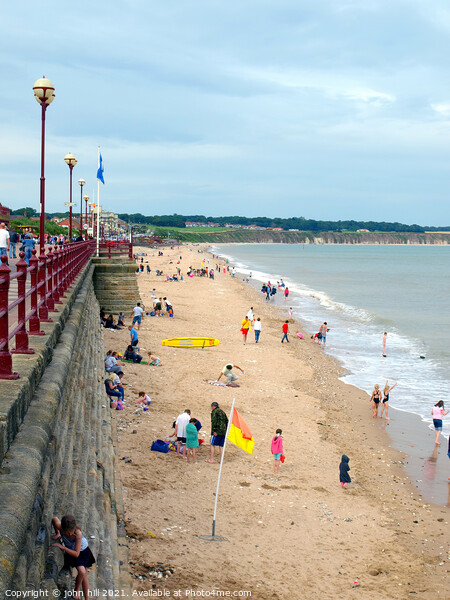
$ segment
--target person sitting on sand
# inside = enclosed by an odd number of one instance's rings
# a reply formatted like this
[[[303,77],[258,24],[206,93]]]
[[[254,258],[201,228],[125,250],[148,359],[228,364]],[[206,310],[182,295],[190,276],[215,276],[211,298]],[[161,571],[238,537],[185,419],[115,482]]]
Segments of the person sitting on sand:
[[[124,359],[132,361],[134,363],[139,363],[141,362],[143,357],[137,353],[135,348],[131,345],[128,345],[124,355]]]
[[[373,418],[379,417],[378,416],[378,414],[379,404],[381,400],[381,393],[378,384],[375,384],[374,389],[372,393],[371,398],[373,414]]]
[[[109,314],[107,318],[105,320],[104,327],[107,328],[118,330],[122,329],[121,328],[115,324],[115,321],[112,314]]]
[[[145,406],[149,407],[151,403],[151,399],[144,391],[140,391],[138,394],[138,404],[142,404]]]
[[[122,370],[121,368],[126,363],[120,362],[117,359],[117,352],[115,352],[107,351],[110,353],[105,359],[105,371],[109,373],[117,373]]]
[[[158,366],[162,363],[160,363],[160,358],[152,353],[150,350],[148,353],[148,364],[154,366]]]
[[[227,363],[223,368],[217,380],[218,382],[221,378],[223,374],[227,379],[227,385],[230,385],[238,379],[238,376],[231,371],[234,367],[238,369],[244,374],[244,372],[239,366],[232,363]]]

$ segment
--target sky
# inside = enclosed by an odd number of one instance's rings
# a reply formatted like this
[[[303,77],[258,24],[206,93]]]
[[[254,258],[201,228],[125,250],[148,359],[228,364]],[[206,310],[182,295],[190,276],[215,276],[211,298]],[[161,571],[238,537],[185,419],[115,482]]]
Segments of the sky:
[[[86,179],[84,193],[97,197],[97,147],[102,151],[105,185],[100,184],[100,203],[104,209],[121,213],[302,217],[323,220],[347,219],[403,222],[424,225],[450,225],[450,82],[448,60],[450,52],[450,5],[444,0],[229,0],[166,0],[79,1],[71,5],[51,0],[41,3],[28,1],[2,4],[0,11],[0,70],[2,74],[0,124],[0,202],[11,208],[30,206],[39,211],[41,111],[31,91],[35,81],[44,75],[55,85],[55,99],[46,112],[46,211],[64,211],[64,202],[69,202],[69,170],[63,157],[71,151],[79,161],[73,172],[75,202],[79,208],[79,178]]]

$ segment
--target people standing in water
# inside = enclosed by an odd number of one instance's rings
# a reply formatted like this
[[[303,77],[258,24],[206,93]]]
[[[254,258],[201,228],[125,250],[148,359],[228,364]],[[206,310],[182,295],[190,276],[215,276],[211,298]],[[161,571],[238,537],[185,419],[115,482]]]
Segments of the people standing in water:
[[[249,331],[251,327],[251,322],[247,316],[242,320],[241,325],[241,331],[243,335],[244,339],[244,345],[246,344],[247,336]]]
[[[449,411],[444,411],[444,403],[442,400],[435,404],[431,412],[433,419],[433,423],[436,433],[435,444],[440,446],[439,438],[442,431],[442,417],[448,414]]]
[[[374,389],[371,396],[372,407],[373,413],[373,418],[379,417],[378,416],[378,414],[379,404],[381,400],[381,392],[378,384],[375,384]]]
[[[389,394],[392,389],[398,384],[396,383],[390,387],[389,388],[388,381],[387,379],[386,382],[383,392],[383,399],[381,409],[381,413],[380,417],[383,418],[383,414],[385,411],[385,419],[387,420],[391,420],[388,416],[388,410]]]
[[[325,322],[320,326],[318,340],[319,338],[319,343],[321,342],[323,347],[327,346],[326,345],[326,338],[328,330],[327,326],[327,322]]]
[[[382,356],[385,357],[386,357],[386,352],[385,352],[387,337],[387,332],[385,331],[383,335],[382,348]]]

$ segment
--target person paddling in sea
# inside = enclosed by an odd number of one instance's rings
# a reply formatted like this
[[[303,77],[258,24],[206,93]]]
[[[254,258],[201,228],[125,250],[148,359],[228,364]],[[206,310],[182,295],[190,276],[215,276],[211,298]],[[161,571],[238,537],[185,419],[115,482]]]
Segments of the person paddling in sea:
[[[385,353],[387,337],[387,332],[385,331],[383,335],[382,346],[382,356],[385,357],[386,357],[386,351]]]
[[[448,414],[449,411],[444,411],[444,403],[442,400],[435,404],[431,412],[433,418],[433,422],[436,433],[436,437],[435,442],[436,445],[440,445],[439,438],[442,431],[443,424],[442,421],[442,417]]]
[[[389,388],[388,381],[387,379],[386,382],[383,392],[383,399],[381,409],[381,413],[380,417],[383,418],[383,413],[385,413],[385,419],[387,420],[391,420],[388,416],[388,410],[389,394],[392,389],[398,384],[396,383],[390,387]]]
[[[373,418],[377,418],[378,416],[378,412],[379,406],[381,399],[381,392],[378,384],[375,384],[374,389],[371,396],[372,407],[373,413]]]

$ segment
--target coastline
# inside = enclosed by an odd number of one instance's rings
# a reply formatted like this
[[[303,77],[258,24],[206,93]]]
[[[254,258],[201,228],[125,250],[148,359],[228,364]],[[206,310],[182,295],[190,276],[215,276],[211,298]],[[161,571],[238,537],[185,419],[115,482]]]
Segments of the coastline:
[[[389,411],[392,418],[388,421],[383,420],[377,421],[377,426],[386,431],[391,447],[405,454],[404,463],[406,472],[425,500],[443,506],[450,507],[450,485],[448,481],[448,474],[450,470],[448,463],[447,451],[448,439],[442,435],[440,451],[436,453],[439,448],[434,445],[434,432],[419,414],[402,409],[398,409],[390,405]],[[334,361],[341,373],[345,373],[346,369],[337,357],[333,356],[332,350],[327,352],[327,356],[330,360]],[[274,303],[271,308],[279,313],[280,319],[287,318],[286,307]],[[310,333],[305,332],[301,319],[293,318],[299,329],[308,340]],[[260,298],[258,291],[260,284],[256,280],[251,280],[246,283],[251,286]],[[357,389],[369,399],[371,395],[357,386],[353,386]],[[208,252],[212,254],[214,249],[208,246]],[[236,277],[242,277],[241,273],[237,272]],[[230,261],[229,265],[233,265],[233,261]],[[346,385],[352,385],[342,382]]]
[[[402,598],[414,591],[425,598],[445,597],[447,582],[448,511],[439,506],[425,503],[403,470],[404,455],[390,447],[385,431],[374,425],[366,393],[339,381],[340,367],[308,339],[280,346],[281,319],[274,309],[264,304],[252,288],[226,275],[217,275],[214,281],[199,277],[183,283],[167,283],[154,275],[154,268],[171,269],[168,258],[183,254],[183,273],[189,264],[199,268],[205,249],[186,247],[164,251],[165,257],[147,256],[153,274],[137,278],[144,304],[149,304],[151,288],[169,297],[175,308],[175,319],[145,319],[140,333],[141,345],[161,355],[161,367],[125,366],[128,402],[125,412],[116,414],[119,436],[117,453],[131,458],[131,463],[120,462],[135,590],[144,590],[156,583],[147,577],[151,561],[174,564],[174,572],[166,581],[157,583],[169,590],[177,588],[251,590],[255,599],[297,597],[300,588],[302,600],[318,597],[348,598],[355,576],[360,576],[359,594],[364,598]],[[255,437],[255,454],[251,457],[230,445],[227,449],[219,505],[218,534],[226,536],[230,542],[209,545],[196,537],[209,531],[218,466],[203,463],[210,449],[201,447],[199,465],[193,466],[173,455],[150,453],[151,440],[167,436],[174,417],[189,406],[202,423],[204,440],[209,440],[209,403],[215,399],[227,411],[233,398]],[[206,350],[164,348],[158,345],[165,336],[214,334],[222,345]],[[216,377],[227,360],[233,360],[246,370],[235,390],[209,386],[203,379]],[[243,346],[238,324],[251,305],[264,324],[260,343]],[[271,475],[270,438],[277,426],[283,429],[287,461],[281,468],[279,480]],[[345,491],[339,487],[338,468],[341,453],[349,454],[353,486]],[[149,413],[136,412],[136,389],[146,386],[153,400]],[[105,332],[106,345],[123,351],[129,332]]]

